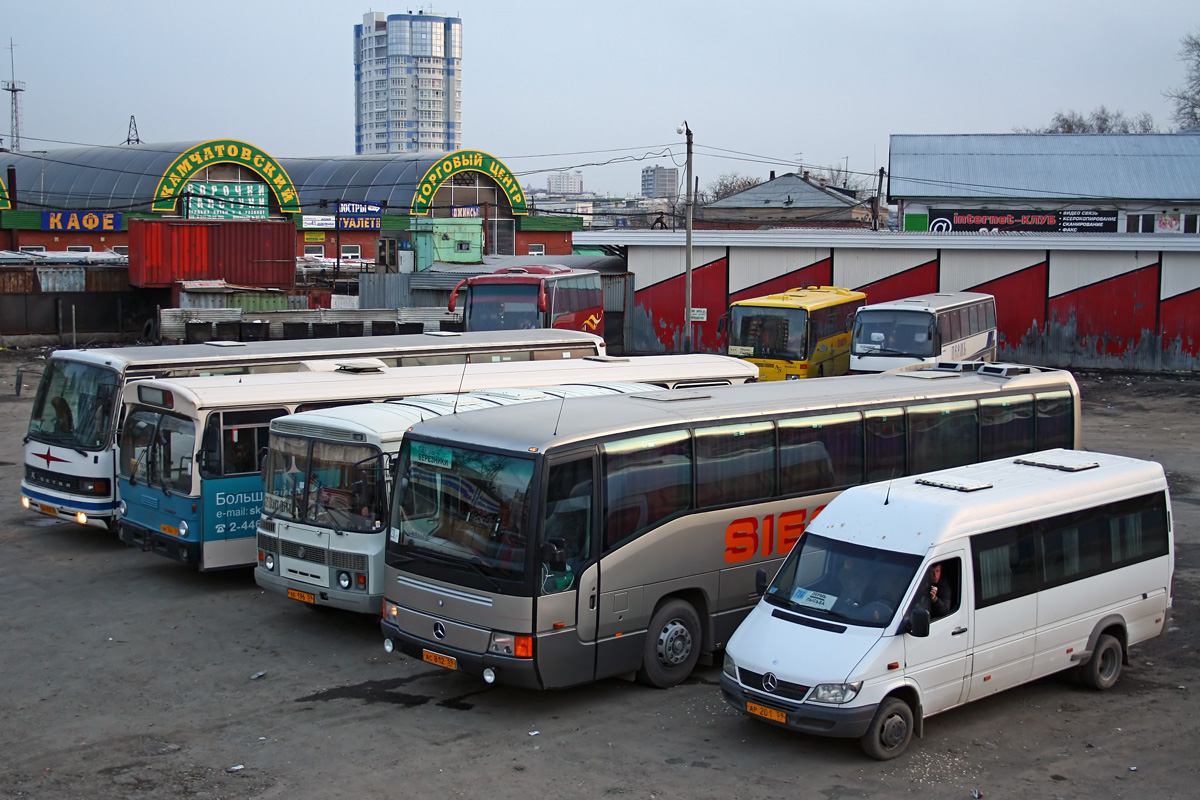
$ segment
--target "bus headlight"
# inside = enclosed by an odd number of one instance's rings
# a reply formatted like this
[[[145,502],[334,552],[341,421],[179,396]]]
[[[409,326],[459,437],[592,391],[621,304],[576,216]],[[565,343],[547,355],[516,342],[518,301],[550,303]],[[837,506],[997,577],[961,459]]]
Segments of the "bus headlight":
[[[181,537],[185,537],[188,533],[189,527],[187,521],[181,520],[178,527],[179,533]]]
[[[127,505],[125,500],[119,501],[117,510],[118,512],[118,516],[123,518],[127,513]]]
[[[266,553],[263,558],[263,565],[266,570],[270,572],[274,572],[274,565],[275,567],[274,556],[272,553]]]
[[[842,704],[849,702],[855,698],[862,686],[862,681],[852,683],[836,684],[822,684],[815,687],[810,699],[816,702]]]
[[[724,656],[723,665],[723,673],[737,681],[737,677],[736,665],[732,657],[726,652]]]
[[[532,637],[505,633],[493,632],[489,641],[488,652],[501,655],[512,656],[520,658],[532,658]]]
[[[30,501],[28,497],[22,496],[21,501],[23,507],[27,509],[30,508]]]
[[[350,574],[347,572],[340,572],[337,579],[339,587],[344,590],[350,589],[352,583]]]

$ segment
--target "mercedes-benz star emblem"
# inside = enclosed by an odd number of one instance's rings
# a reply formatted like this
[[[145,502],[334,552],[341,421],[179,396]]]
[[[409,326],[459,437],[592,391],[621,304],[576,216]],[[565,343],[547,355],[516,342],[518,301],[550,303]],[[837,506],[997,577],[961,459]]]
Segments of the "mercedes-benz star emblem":
[[[445,639],[446,632],[443,623],[439,622],[434,622],[433,630],[434,637],[440,640]]]
[[[768,672],[763,676],[762,683],[763,689],[769,692],[774,692],[778,687],[778,681],[777,677],[774,673]]]

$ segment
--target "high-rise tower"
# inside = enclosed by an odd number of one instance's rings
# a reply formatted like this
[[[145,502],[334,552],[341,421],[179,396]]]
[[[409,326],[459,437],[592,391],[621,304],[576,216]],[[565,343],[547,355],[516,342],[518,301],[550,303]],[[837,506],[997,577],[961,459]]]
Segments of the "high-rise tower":
[[[426,151],[450,151],[462,148],[461,114],[462,19],[418,11],[401,14],[367,13],[354,29],[355,99],[355,153],[361,155]]]

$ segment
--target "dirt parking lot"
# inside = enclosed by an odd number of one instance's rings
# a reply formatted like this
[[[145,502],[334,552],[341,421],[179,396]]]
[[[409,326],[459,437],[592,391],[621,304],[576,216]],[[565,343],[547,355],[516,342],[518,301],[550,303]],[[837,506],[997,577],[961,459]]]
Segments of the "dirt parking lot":
[[[852,742],[808,738],[755,722],[725,706],[717,687],[718,668],[703,668],[682,686],[659,692],[617,679],[565,692],[539,693],[494,687],[383,651],[377,620],[317,610],[259,591],[249,571],[201,574],[157,556],[124,547],[105,532],[30,514],[18,505],[23,443],[33,386],[14,397],[13,376],[20,354],[0,364],[0,477],[0,598],[4,613],[0,657],[0,798],[262,798],[489,797],[789,798],[1012,797],[1196,797],[1200,661],[1197,657],[1200,573],[1200,380],[1083,375],[1085,446],[1163,462],[1173,493],[1177,561],[1174,625],[1168,634],[1137,649],[1115,690],[1097,694],[1056,676],[933,718],[905,756],[888,763],[869,761]]]

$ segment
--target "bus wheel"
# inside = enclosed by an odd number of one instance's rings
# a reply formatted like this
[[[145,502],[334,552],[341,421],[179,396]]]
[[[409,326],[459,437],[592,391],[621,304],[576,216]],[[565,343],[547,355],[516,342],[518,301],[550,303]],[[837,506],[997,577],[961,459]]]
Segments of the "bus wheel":
[[[637,675],[639,682],[658,688],[667,688],[678,684],[690,675],[698,660],[701,646],[701,628],[699,616],[691,604],[679,599],[672,599],[657,609],[650,622],[644,647],[643,664]]]
[[[1088,687],[1100,690],[1109,689],[1116,683],[1120,675],[1123,657],[1122,647],[1120,641],[1111,635],[1104,634],[1099,637],[1095,648],[1089,661],[1083,665],[1080,675],[1083,683]]]
[[[913,731],[913,712],[907,703],[896,697],[888,697],[880,704],[866,732],[859,740],[862,748],[867,755],[878,760],[889,760],[902,754],[911,740]]]

